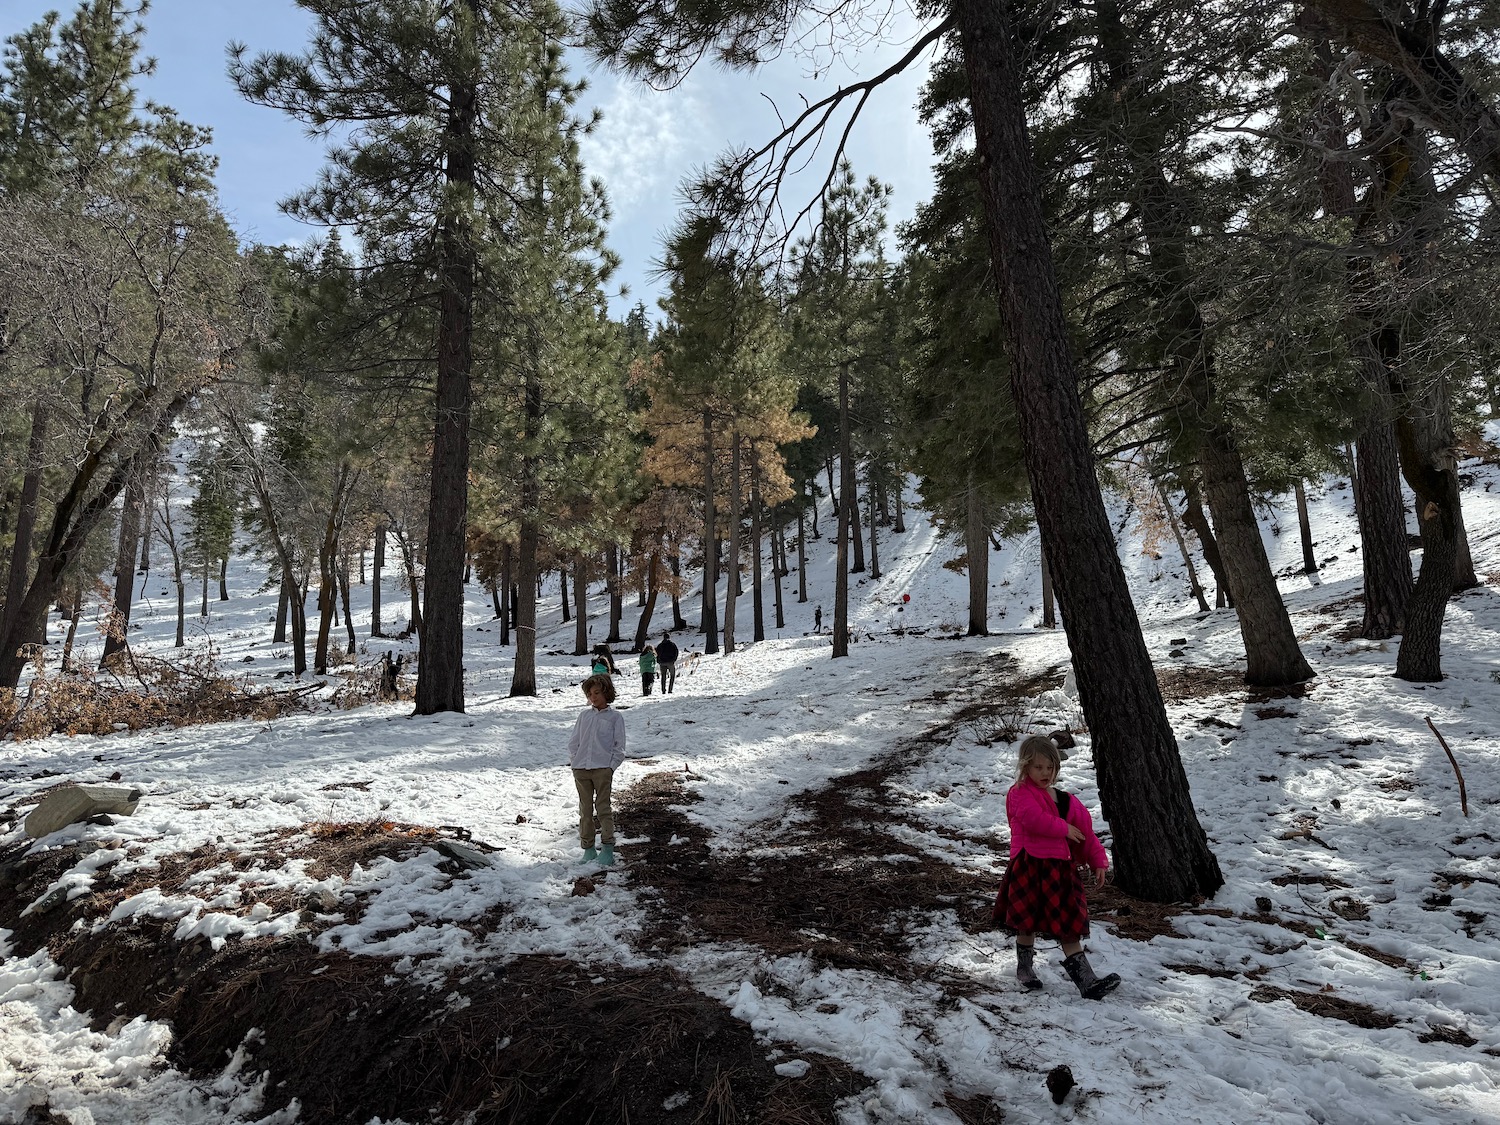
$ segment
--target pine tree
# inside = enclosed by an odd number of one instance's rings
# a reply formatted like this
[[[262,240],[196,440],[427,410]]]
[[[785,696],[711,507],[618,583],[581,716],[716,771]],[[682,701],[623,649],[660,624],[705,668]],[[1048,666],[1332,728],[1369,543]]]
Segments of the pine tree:
[[[349,126],[316,185],[286,203],[293,214],[327,225],[351,225],[400,300],[406,340],[431,343],[410,355],[409,374],[433,388],[433,428],[423,616],[416,707],[421,714],[463,709],[463,590],[477,318],[506,305],[511,278],[493,267],[506,261],[504,242],[517,233],[517,217],[532,203],[537,171],[573,144],[567,108],[576,90],[560,80],[557,45],[565,30],[560,12],[546,0],[536,0],[521,10],[494,0],[454,0],[428,5],[401,0],[299,0],[316,18],[312,48],[303,57],[272,53],[248,62],[238,47],[230,74],[248,99],[284,110],[322,133]]]

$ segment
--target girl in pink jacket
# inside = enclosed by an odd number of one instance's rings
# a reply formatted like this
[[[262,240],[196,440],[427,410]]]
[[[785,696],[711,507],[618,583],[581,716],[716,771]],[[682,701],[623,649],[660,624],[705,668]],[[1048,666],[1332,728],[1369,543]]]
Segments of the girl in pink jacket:
[[[1085,865],[1092,870],[1096,884],[1102,882],[1108,867],[1108,856],[1094,833],[1090,813],[1074,796],[1052,789],[1061,765],[1061,754],[1049,737],[1033,735],[1021,742],[1016,783],[1008,790],[1006,804],[1010,836],[1010,861],[1000,887],[992,916],[994,922],[1016,932],[1017,978],[1027,990],[1044,987],[1033,969],[1035,934],[1048,933],[1061,943],[1065,956],[1063,966],[1083,997],[1098,1000],[1121,983],[1118,973],[1097,978],[1080,943],[1089,933],[1086,897],[1077,868]]]

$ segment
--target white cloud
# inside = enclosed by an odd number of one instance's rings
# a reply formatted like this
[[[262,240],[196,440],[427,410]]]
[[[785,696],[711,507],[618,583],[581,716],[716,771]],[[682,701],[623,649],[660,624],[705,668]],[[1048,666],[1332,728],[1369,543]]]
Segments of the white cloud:
[[[694,95],[683,90],[659,92],[629,80],[616,78],[609,99],[598,104],[604,119],[592,134],[584,139],[581,147],[586,169],[604,179],[616,215],[624,221],[644,203],[652,210],[673,193],[696,156],[688,139],[705,135],[703,103]]]

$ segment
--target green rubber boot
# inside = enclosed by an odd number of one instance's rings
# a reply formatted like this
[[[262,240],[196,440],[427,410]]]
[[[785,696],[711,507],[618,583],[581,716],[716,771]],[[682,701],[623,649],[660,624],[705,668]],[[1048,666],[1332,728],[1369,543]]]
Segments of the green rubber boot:
[[[599,861],[602,866],[612,866],[615,862],[614,849],[613,844],[602,844],[602,851]]]
[[[597,857],[596,849],[591,845],[584,848],[582,862],[586,863],[590,863],[595,861]]]

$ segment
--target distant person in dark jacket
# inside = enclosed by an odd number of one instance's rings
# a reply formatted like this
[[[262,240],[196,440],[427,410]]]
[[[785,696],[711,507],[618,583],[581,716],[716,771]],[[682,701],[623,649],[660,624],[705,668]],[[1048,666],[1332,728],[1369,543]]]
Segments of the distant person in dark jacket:
[[[664,633],[662,640],[656,647],[656,658],[661,680],[663,694],[672,693],[676,677],[676,664],[679,654],[678,646],[672,641],[670,633]]]
[[[591,672],[598,675],[612,675],[617,673],[618,669],[608,645],[602,643],[594,648],[592,655]]]

